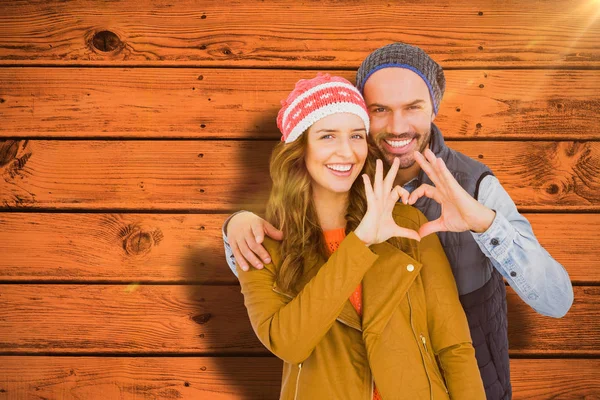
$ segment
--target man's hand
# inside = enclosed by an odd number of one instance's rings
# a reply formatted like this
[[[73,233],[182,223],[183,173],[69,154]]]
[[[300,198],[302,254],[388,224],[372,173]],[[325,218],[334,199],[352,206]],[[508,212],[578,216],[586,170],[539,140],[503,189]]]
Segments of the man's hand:
[[[250,212],[242,212],[232,217],[226,228],[226,234],[234,256],[237,265],[244,271],[249,271],[248,263],[251,263],[256,269],[263,269],[263,262],[269,264],[271,261],[270,255],[261,244],[263,242],[265,234],[276,240],[283,240],[283,232],[275,228],[265,220]]]
[[[432,233],[441,231],[460,232],[468,230],[481,233],[487,230],[495,218],[495,212],[480,203],[466,192],[454,178],[441,158],[436,158],[431,150],[427,149],[424,156],[418,152],[414,153],[415,159],[423,170],[435,185],[435,187],[424,184],[412,192],[407,203],[413,205],[421,196],[426,196],[441,204],[442,210],[440,218],[426,223],[419,230],[420,237],[424,237]]]

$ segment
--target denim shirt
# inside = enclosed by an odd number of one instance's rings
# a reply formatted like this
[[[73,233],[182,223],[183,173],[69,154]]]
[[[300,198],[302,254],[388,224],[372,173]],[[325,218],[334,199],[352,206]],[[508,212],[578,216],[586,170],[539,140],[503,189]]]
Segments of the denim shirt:
[[[490,259],[493,265],[502,275],[522,300],[540,314],[558,318],[565,315],[573,303],[573,290],[569,276],[564,267],[551,257],[549,253],[542,247],[536,238],[528,220],[519,213],[515,204],[495,176],[489,174],[480,182],[478,201],[490,209],[495,210],[496,215],[490,227],[483,233],[471,232],[482,252]],[[235,260],[225,233],[225,228],[233,214],[223,224],[223,238],[227,263],[237,277]],[[419,181],[415,178],[404,185],[405,190],[411,192],[415,189]]]

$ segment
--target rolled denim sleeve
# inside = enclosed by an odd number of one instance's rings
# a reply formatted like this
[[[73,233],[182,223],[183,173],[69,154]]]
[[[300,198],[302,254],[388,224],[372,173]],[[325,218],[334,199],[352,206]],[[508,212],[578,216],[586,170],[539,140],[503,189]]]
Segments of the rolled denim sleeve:
[[[480,182],[478,201],[496,212],[495,218],[488,230],[480,234],[472,232],[474,238],[482,251],[491,261],[494,266],[504,277],[519,296],[537,312],[543,315],[559,318],[565,315],[573,303],[573,291],[571,282],[568,274],[564,267],[551,257],[549,253],[542,247],[535,236],[528,220],[519,213],[515,204],[495,176],[489,175]]]
[[[233,214],[226,219],[222,227],[222,232],[226,261],[229,267],[235,276],[238,277],[236,267],[235,258],[231,249],[226,233],[226,229],[228,224],[232,217],[244,211],[244,209]]]

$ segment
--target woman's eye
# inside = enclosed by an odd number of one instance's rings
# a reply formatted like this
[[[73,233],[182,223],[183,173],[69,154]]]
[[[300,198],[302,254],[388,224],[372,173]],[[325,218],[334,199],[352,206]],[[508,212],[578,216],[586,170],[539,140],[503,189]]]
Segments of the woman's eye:
[[[354,137],[352,138],[358,139],[362,139],[365,137],[361,134],[356,134],[352,136]]]
[[[327,135],[325,135],[320,138],[322,139],[328,139],[333,137],[333,135],[329,134]]]

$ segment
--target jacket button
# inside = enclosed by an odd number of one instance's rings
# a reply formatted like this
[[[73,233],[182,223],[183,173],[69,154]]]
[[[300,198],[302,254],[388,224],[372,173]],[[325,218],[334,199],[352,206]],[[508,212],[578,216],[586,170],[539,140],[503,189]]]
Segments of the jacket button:
[[[498,239],[494,238],[491,240],[491,244],[494,246],[497,246],[499,243]]]
[[[408,269],[406,270],[410,272],[414,271],[414,266],[412,264],[408,264],[410,265],[407,265],[406,269]]]
[[[517,272],[513,271],[510,272],[511,277],[515,277],[517,276]]]

